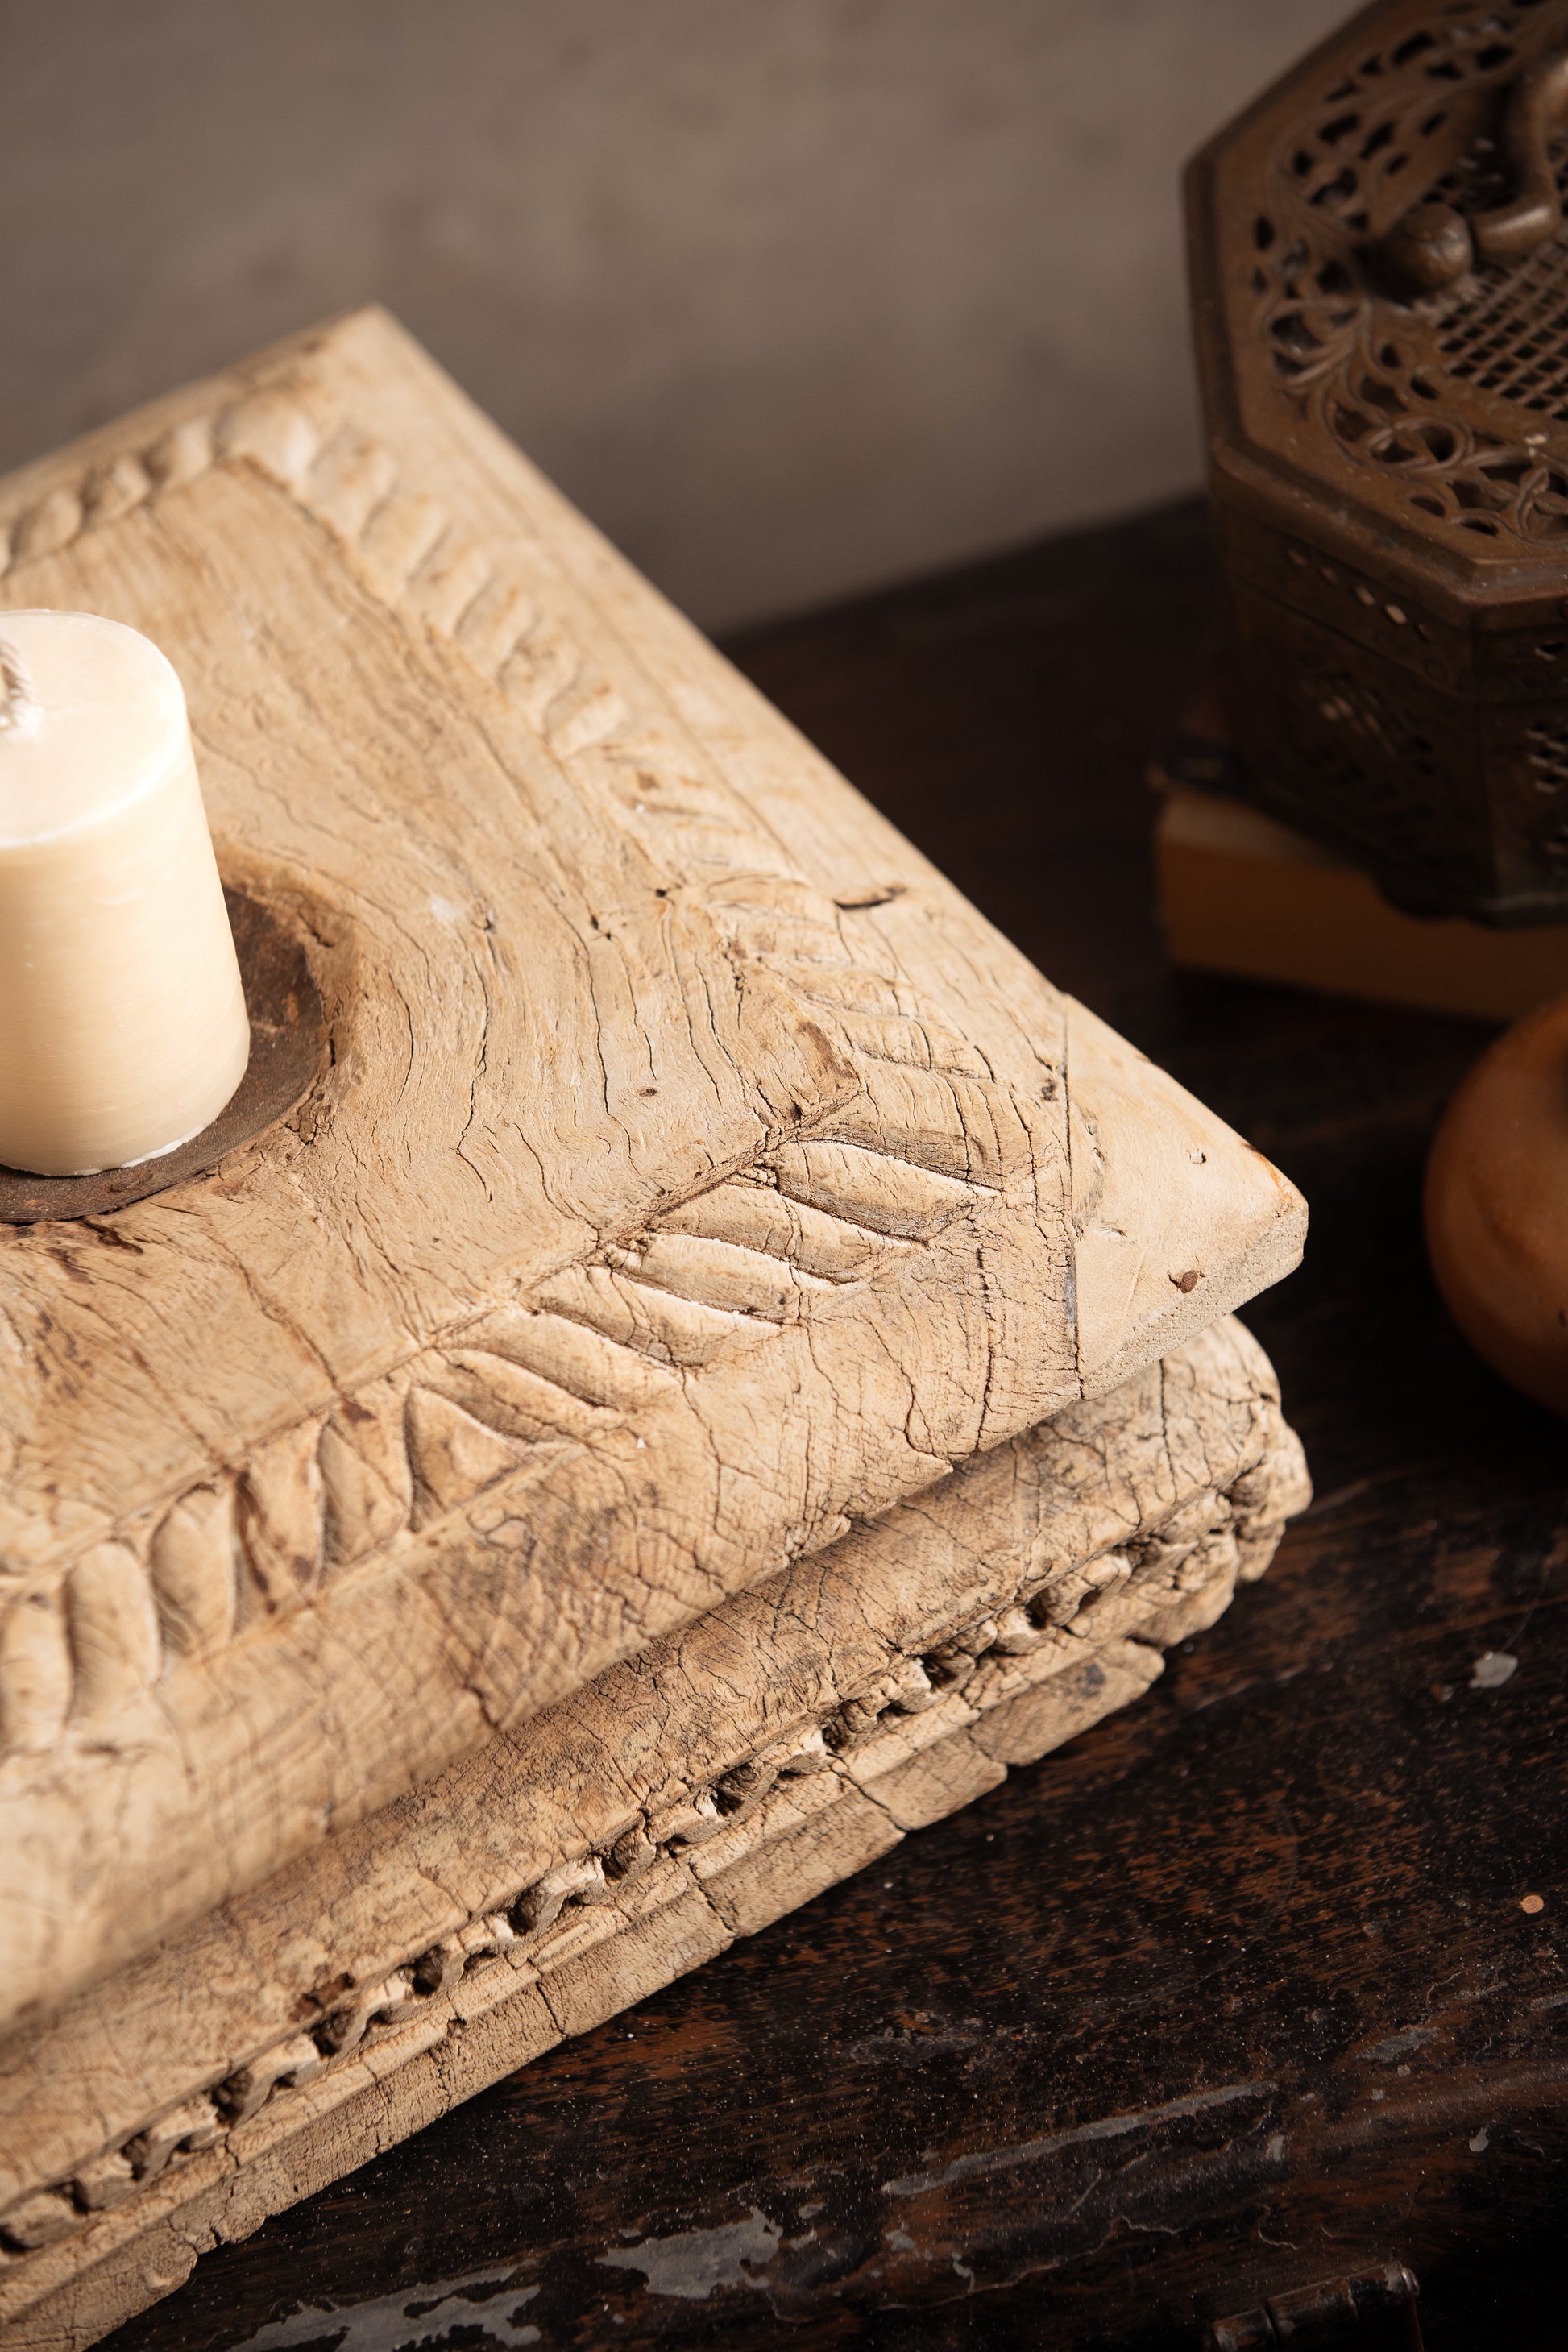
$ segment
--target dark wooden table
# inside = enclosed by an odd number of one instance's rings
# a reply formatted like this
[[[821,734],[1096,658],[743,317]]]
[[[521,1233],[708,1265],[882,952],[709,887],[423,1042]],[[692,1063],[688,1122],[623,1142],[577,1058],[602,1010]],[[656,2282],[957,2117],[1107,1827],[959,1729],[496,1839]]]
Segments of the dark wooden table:
[[[112,2338],[118,2352],[320,2346],[383,2352],[411,2344],[773,2347],[1194,2347],[1202,2320],[1329,2274],[1403,2258],[1419,2273],[1427,2347],[1556,2344],[1568,2336],[1566,1721],[1568,1457],[1564,1430],[1496,1383],[1446,1323],[1425,1267],[1416,1216],[1420,1164],[1435,1118],[1485,1030],[1169,972],[1152,917],[1143,757],[1186,687],[1212,618],[1214,579],[1202,512],[1184,507],[750,637],[734,650],[759,684],[1046,969],[1173,1069],[1299,1181],[1313,1209],[1306,1267],[1247,1313],[1277,1365],[1319,1489],[1269,1574],[1135,1706],[633,2013],[555,2053],[246,2242],[206,2258],[185,2290]],[[1489,1651],[1518,1658],[1505,1684],[1476,1687],[1474,1662]]]

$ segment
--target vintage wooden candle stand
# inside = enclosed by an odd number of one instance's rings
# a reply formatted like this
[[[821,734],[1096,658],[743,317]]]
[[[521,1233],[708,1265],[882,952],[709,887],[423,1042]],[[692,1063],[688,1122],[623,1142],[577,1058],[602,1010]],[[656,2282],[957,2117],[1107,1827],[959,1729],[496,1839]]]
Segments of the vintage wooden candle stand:
[[[1568,257],[1560,190],[1568,113],[1568,6],[1556,0],[1438,7],[1429,0],[1384,0],[1362,13],[1210,144],[1191,171],[1190,253],[1216,508],[1233,613],[1226,698],[1250,794],[1289,824],[1350,855],[1405,908],[1504,923],[1568,919]]]
[[[1305,1480],[1266,1361],[1227,1311],[1296,1262],[1302,1202],[1260,1156],[1029,967],[565,506],[388,319],[366,312],[303,337],[98,434],[0,487],[13,603],[95,609],[143,628],[180,669],[258,1029],[249,1089],[179,1163],[62,1186],[0,1179],[0,2345],[78,2347],[179,2283],[203,2245],[243,2231],[481,2085],[774,1917],[1143,1689],[1166,1642],[1205,1625],[1268,1558]]]

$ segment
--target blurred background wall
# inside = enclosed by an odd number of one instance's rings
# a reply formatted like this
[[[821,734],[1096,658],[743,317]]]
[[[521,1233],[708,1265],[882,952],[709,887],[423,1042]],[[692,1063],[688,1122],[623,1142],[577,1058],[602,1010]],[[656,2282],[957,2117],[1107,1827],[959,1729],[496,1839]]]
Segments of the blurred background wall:
[[[7,466],[271,337],[370,297],[384,300],[588,512],[705,625],[721,627],[815,604],[1195,487],[1202,470],[1187,347],[1177,179],[1185,154],[1344,14],[1343,0],[0,0],[6,102],[0,171],[0,465]]]

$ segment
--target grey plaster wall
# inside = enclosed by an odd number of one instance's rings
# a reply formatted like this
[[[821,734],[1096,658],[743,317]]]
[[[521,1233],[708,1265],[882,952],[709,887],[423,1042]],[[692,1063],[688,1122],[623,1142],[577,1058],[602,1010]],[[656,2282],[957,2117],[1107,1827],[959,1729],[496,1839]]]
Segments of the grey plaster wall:
[[[0,464],[9,464],[281,331],[372,296],[384,299],[599,522],[702,622],[716,626],[804,605],[1184,489],[1202,471],[1187,352],[1177,181],[1184,155],[1342,15],[1342,0],[0,0],[5,99],[0,185]]]

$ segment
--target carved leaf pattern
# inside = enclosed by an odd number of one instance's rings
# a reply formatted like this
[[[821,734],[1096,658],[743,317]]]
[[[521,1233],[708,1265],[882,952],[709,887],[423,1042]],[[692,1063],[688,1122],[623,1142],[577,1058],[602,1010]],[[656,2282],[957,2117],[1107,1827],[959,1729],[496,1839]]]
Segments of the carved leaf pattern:
[[[150,1540],[150,1568],[163,1643],[170,1656],[198,1656],[222,1645],[234,1633],[237,1613],[239,1561],[233,1488],[226,1485],[193,1487],[162,1519]]]

